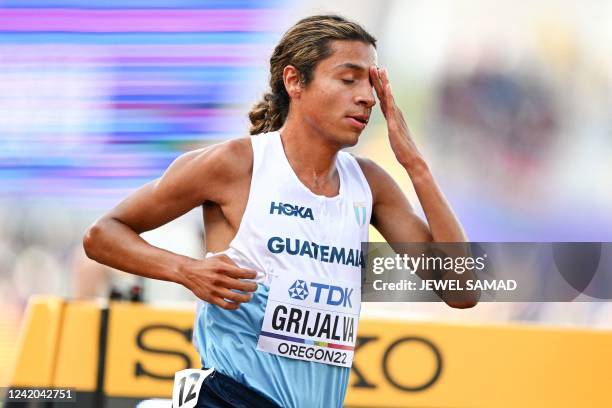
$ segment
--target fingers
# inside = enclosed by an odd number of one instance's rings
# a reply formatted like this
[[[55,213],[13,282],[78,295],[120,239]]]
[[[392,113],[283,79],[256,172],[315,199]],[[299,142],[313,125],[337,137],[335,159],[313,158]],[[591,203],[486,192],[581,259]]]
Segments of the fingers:
[[[255,270],[239,267],[225,253],[207,258],[200,263],[194,264],[194,268],[186,273],[190,278],[187,287],[199,298],[227,310],[234,310],[238,309],[240,303],[251,301],[252,292],[257,291],[257,283],[247,280],[256,278],[257,274]]]
[[[383,90],[383,93],[385,97],[385,101],[388,105],[389,106],[392,102],[393,104],[393,97],[392,92],[391,85],[389,81],[387,70],[383,67],[380,71],[380,77]]]
[[[241,303],[249,302],[253,296],[248,293],[243,293],[237,292],[223,287],[219,287],[213,290],[213,295],[208,301],[213,304],[227,310],[237,310],[240,306]]]
[[[225,264],[221,264],[218,268],[219,272],[231,277],[238,279],[254,279],[257,275],[255,270],[243,268],[233,265]]]
[[[225,254],[217,254],[219,255],[215,255],[211,258],[214,258],[224,263],[228,263],[232,265],[236,265],[234,261],[228,256]]]
[[[228,302],[219,297],[216,297],[209,300],[209,303],[213,304],[222,308],[226,310],[236,310],[238,309],[240,304],[238,303]]]
[[[223,288],[219,288],[214,292],[218,297],[229,300],[235,303],[243,303],[251,301],[252,295],[250,294],[237,292],[227,289]]]
[[[372,82],[381,105],[381,109],[385,118],[387,118],[388,108],[393,102],[393,98],[391,94],[391,87],[388,78],[387,72],[385,68],[379,68],[373,65],[370,69],[370,73],[372,80]]]
[[[381,102],[381,103],[384,102],[384,93],[379,74],[378,69],[379,68],[375,66],[371,66],[370,69],[370,74],[372,82],[378,98]]]
[[[240,306],[241,303],[249,302],[252,297],[252,293],[242,293],[245,292],[254,292],[257,288],[257,284],[253,282],[245,282],[222,275],[215,279],[214,286],[210,287],[210,292],[202,298],[210,303],[227,310],[237,310]]]
[[[257,276],[257,272],[253,269],[243,268],[239,267],[230,257],[224,254],[223,254],[213,256],[219,262],[216,266],[217,269],[225,274],[237,279],[253,279]]]
[[[236,289],[245,292],[253,292],[257,290],[257,283],[253,282],[247,282],[236,279],[227,276],[219,278],[219,284],[225,288],[232,289]]]

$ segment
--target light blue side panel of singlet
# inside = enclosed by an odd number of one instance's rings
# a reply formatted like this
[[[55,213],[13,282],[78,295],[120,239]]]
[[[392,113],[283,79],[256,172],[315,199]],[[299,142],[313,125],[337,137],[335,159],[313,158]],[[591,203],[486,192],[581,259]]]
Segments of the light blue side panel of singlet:
[[[230,311],[199,301],[194,328],[194,342],[200,354],[202,364],[207,367],[213,367],[225,375],[262,393],[282,407],[293,408],[315,408],[342,407],[349,379],[350,369],[331,365],[287,358],[256,350],[258,336],[261,329],[269,291],[269,287],[260,283],[250,302],[243,303],[238,310]]]

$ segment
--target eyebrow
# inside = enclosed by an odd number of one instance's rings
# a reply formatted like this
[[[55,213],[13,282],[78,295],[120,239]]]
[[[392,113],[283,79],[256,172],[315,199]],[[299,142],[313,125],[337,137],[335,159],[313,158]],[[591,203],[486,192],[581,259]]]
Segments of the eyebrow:
[[[344,69],[344,68],[356,70],[361,71],[366,71],[367,69],[363,66],[358,64],[352,63],[348,62],[350,63],[344,63],[336,66],[334,69]]]

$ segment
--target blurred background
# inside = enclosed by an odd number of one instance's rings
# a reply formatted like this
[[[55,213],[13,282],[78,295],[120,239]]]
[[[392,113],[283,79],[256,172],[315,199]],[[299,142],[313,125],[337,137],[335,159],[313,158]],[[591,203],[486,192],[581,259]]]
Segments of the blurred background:
[[[173,159],[185,151],[248,134],[247,111],[267,88],[268,57],[283,32],[301,17],[316,13],[338,13],[360,22],[378,38],[379,63],[388,68],[396,99],[437,179],[472,241],[612,241],[612,3],[604,0],[515,2],[510,0],[307,1],[133,0],[4,0],[0,2],[0,385],[4,384],[15,355],[19,326],[30,295],[52,294],[68,298],[107,297],[112,287],[125,291],[135,284],[141,284],[146,302],[194,301],[193,295],[179,286],[152,281],[140,282],[134,277],[96,264],[85,257],[80,242],[87,227],[136,188],[160,176]],[[470,310],[453,310],[442,304],[382,304],[366,304],[363,313],[416,319],[489,322],[526,321],[541,324],[612,328],[612,308],[607,303],[533,304],[481,304]],[[204,257],[202,210],[197,209],[144,237],[152,244],[196,258]],[[377,161],[394,176],[420,211],[409,179],[391,153],[382,116],[378,110],[354,151]],[[383,239],[372,230],[371,241]]]

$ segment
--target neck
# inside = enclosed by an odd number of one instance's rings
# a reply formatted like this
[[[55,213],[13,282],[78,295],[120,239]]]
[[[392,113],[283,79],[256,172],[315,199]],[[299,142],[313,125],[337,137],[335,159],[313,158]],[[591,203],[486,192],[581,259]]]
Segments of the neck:
[[[338,194],[339,184],[339,177],[335,164],[335,160],[340,147],[331,143],[305,123],[300,123],[288,117],[283,127],[279,130],[285,154],[294,172],[305,185],[317,194],[332,196]]]

